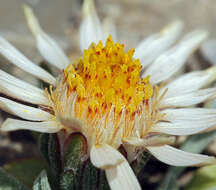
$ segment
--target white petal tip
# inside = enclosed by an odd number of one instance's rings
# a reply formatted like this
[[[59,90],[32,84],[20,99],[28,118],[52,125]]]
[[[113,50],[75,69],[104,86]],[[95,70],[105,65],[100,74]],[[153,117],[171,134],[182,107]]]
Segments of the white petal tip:
[[[95,11],[95,7],[94,0],[84,0],[83,5],[83,15],[84,17],[89,15],[93,13],[94,14],[96,10]]]
[[[201,37],[202,35],[202,38],[207,38],[209,36],[209,32],[205,30],[199,30],[196,32],[198,32]]]
[[[197,31],[197,38],[200,38],[201,43],[202,42],[209,36],[209,32],[205,30],[199,30],[201,31]]]
[[[215,164],[216,161],[214,157],[200,154],[191,153],[180,150],[175,148],[168,145],[163,145],[165,146],[153,147],[147,147],[148,150],[159,160],[169,165],[176,166],[197,166],[204,165]]]
[[[94,1],[92,0],[84,0],[83,7],[83,18],[82,22],[80,26],[80,47],[83,52],[84,49],[88,49],[92,42],[97,43],[101,40],[104,41],[104,34],[102,30],[99,18],[98,18],[96,10],[94,5]]]
[[[188,44],[196,47],[197,46],[198,46],[208,37],[209,33],[208,31],[204,30],[196,30],[194,31],[193,31],[185,36],[182,42],[183,43],[185,43],[185,45]]]
[[[25,16],[29,27],[34,35],[36,35],[40,30],[40,29],[37,18],[35,16],[31,8],[25,4],[23,6]]]
[[[206,73],[210,75],[209,79],[207,83],[208,84],[212,82],[216,79],[216,67],[214,66],[212,67],[210,67],[210,68],[206,70]]]
[[[17,128],[10,125],[11,121],[11,119],[6,119],[6,121],[1,125],[0,130],[6,132],[15,131],[16,129]]]
[[[216,158],[212,156],[208,156],[210,157],[204,162],[199,164],[198,166],[211,165],[216,164]]]
[[[30,7],[28,5],[24,4],[23,6],[24,12],[26,15],[30,14],[32,11]]]
[[[47,61],[55,66],[60,69],[64,69],[70,62],[67,57],[64,53],[63,51],[53,39],[44,32],[42,28],[41,28],[37,18],[35,16],[31,8],[26,5],[24,5],[24,11],[28,24],[29,27],[34,36],[36,37],[38,50],[39,50],[41,54]]]
[[[184,24],[182,20],[177,20],[171,23],[167,26],[164,28],[163,28],[161,32],[164,33],[171,33],[175,32],[173,33],[181,32],[183,30]]]

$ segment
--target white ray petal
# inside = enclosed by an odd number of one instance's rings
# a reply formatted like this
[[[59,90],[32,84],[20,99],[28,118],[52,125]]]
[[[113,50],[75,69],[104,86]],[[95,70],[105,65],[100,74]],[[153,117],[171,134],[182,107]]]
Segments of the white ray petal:
[[[161,94],[165,91],[164,90],[168,88],[168,90],[165,96],[166,98],[171,97],[195,91],[208,84],[216,77],[216,72],[215,74],[216,67],[213,67],[209,69],[204,71],[197,71],[185,74],[168,84],[162,88],[160,92]]]
[[[103,41],[103,34],[101,25],[95,9],[94,0],[84,0],[83,7],[83,19],[80,28],[80,47],[82,52],[84,49],[88,49],[92,42],[97,43],[101,40]]]
[[[117,33],[115,24],[114,24],[112,19],[108,17],[104,19],[102,24],[104,35],[104,39],[107,39],[109,35],[111,35],[113,39],[114,43],[117,39]]]
[[[172,136],[160,135],[156,135],[154,136],[148,137],[143,139],[134,137],[131,137],[123,140],[126,142],[126,143],[137,147],[154,146],[158,146],[166,144],[173,144],[175,142],[176,138]]]
[[[203,89],[188,93],[174,97],[166,98],[166,96],[162,99],[159,106],[160,108],[169,107],[179,107],[190,106],[201,103],[207,100],[215,97],[216,95],[216,88],[209,88],[207,89]]]
[[[40,53],[44,58],[47,61],[55,66],[60,69],[64,69],[70,62],[68,58],[63,51],[53,39],[44,32],[40,26],[40,25],[31,8],[30,8],[26,5],[24,5],[24,10],[25,16],[27,20],[29,27],[34,35],[37,41],[37,47]]]
[[[102,145],[94,146],[92,147],[90,153],[90,158],[93,165],[99,168],[105,169],[109,167],[112,167],[119,164],[125,160],[125,158],[116,150],[110,146],[105,144],[106,145]]]
[[[154,62],[144,73],[145,76],[150,75],[151,77],[150,79],[153,84],[155,84],[168,79],[169,78],[179,70],[183,65],[187,59],[190,55],[192,53],[197,49],[203,40],[207,37],[208,33],[205,31],[201,31],[197,30],[190,33],[186,35],[180,43],[174,47],[170,49],[158,57]]]
[[[93,165],[99,168],[105,169],[106,174],[109,185],[112,190],[116,190],[121,189],[130,190],[132,189],[137,190],[141,189],[137,179],[124,156],[118,151],[110,146],[106,144],[102,145],[98,145],[98,146],[94,145],[91,149],[90,154],[90,158]]]
[[[202,120],[199,118],[196,119],[198,120],[185,120],[170,122],[160,122],[156,124],[151,128],[151,132],[158,132],[173,135],[179,136],[184,135],[190,135],[198,133],[214,126],[216,126],[216,119],[215,115],[211,115],[213,116],[208,118],[203,118],[203,120]]]
[[[180,150],[172,147],[168,145],[163,145],[165,146],[153,147],[147,147],[148,150],[159,160],[169,165],[178,166],[191,166],[198,165],[215,163],[215,158],[213,157],[200,154],[191,153]]]
[[[0,53],[15,65],[19,67],[21,69],[46,82],[51,84],[55,84],[55,78],[49,73],[43,69],[32,62],[27,58],[20,52],[7,41],[4,38],[0,37]]]
[[[12,76],[1,70],[0,71],[0,92],[7,95],[20,100],[34,104],[39,104],[48,105],[49,103],[49,102],[44,91],[36,87],[32,86],[32,85],[21,80]]]
[[[216,109],[200,108],[181,108],[177,109],[166,109],[162,111],[161,110],[161,114],[165,114],[163,118],[164,120],[169,121],[175,122],[178,121],[187,121],[185,120],[193,121],[202,120],[216,117]]]
[[[53,116],[47,112],[44,111],[40,109],[28,106],[18,103],[15,102],[5,98],[0,97],[0,108],[5,111],[11,114],[15,115],[19,117],[27,120],[38,121],[45,121],[51,119]]]
[[[183,27],[183,25],[182,21],[177,20],[164,28],[158,33],[152,35],[140,42],[136,48],[135,51],[134,57],[140,59],[140,60],[142,64],[143,68],[152,63],[154,59],[158,57],[161,53],[167,50],[177,39],[182,31]]]
[[[106,176],[111,189],[113,190],[117,190],[121,189],[126,190],[141,190],[141,188],[137,179],[130,166],[126,160],[120,164],[115,167],[112,167],[106,170]]]
[[[13,119],[7,119],[2,125],[0,129],[0,130],[5,131],[25,130],[29,130],[34,131],[45,133],[55,133],[61,130],[62,127],[56,122],[55,121],[51,121],[37,122],[24,121]]]

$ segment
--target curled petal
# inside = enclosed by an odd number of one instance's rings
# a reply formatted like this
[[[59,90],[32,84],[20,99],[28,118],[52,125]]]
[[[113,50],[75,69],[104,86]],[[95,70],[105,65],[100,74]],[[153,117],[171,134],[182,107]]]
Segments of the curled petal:
[[[4,38],[0,37],[0,53],[15,65],[21,69],[46,82],[54,85],[56,81],[54,77],[46,71],[32,62],[27,58],[20,52],[15,48],[7,41]]]
[[[210,83],[215,79],[216,75],[216,67],[212,67],[212,68],[202,71],[197,71],[188,73],[183,75],[165,86],[161,89],[160,93],[162,94],[164,91],[164,90],[168,89],[168,90],[165,96],[166,98],[184,94],[198,90],[204,86],[208,85]],[[182,85],[183,84],[185,85]]]
[[[216,88],[210,88],[206,89],[199,90],[192,92],[177,96],[168,98],[165,96],[161,101],[159,106],[161,107],[159,108],[172,107],[182,107],[195,105],[203,102],[209,99],[211,99],[215,97],[216,93]]]
[[[182,108],[178,109],[165,109],[160,113],[164,114],[163,120],[168,121],[170,122],[160,122],[153,126],[151,130],[155,132],[160,132],[168,134],[177,135],[188,135],[208,130],[213,127],[216,126],[216,110],[214,109],[200,108]]]
[[[167,121],[173,122],[184,121],[199,121],[199,122],[207,119],[216,118],[216,111],[215,109],[205,108],[181,108],[177,109],[166,109],[160,112],[165,115],[164,116],[163,119]]]
[[[55,66],[60,69],[64,69],[70,62],[69,60],[63,51],[53,39],[44,32],[40,26],[38,21],[33,12],[27,5],[24,5],[24,10],[27,21],[29,26],[37,41],[37,47],[39,51],[44,58],[46,60]]]
[[[54,116],[50,114],[49,113],[37,108],[32,107],[28,106],[18,103],[15,102],[5,98],[0,97],[0,108],[5,111],[9,113],[17,116],[24,119],[35,121],[42,121],[51,119]]]
[[[185,62],[192,52],[194,52],[209,34],[205,31],[201,31],[197,30],[190,33],[186,35],[180,43],[166,52],[161,55],[155,60],[153,64],[151,64],[144,74],[146,75],[144,76],[150,75],[151,77],[150,81],[154,84],[161,82],[168,79],[169,78],[178,71],[183,66]]]
[[[183,27],[183,25],[182,21],[177,20],[164,28],[158,33],[152,35],[140,42],[140,44],[136,47],[134,57],[140,59],[140,60],[142,64],[143,68],[152,63],[154,59],[169,48],[177,39],[182,31]]]
[[[7,95],[20,100],[34,104],[39,104],[48,105],[49,103],[48,99],[46,96],[44,91],[34,86],[10,75],[5,72],[1,70],[0,71],[0,92]]]
[[[53,121],[36,122],[24,121],[13,119],[7,119],[2,125],[0,129],[0,130],[4,131],[8,131],[23,130],[23,129],[40,132],[45,133],[55,133],[61,130],[62,128],[57,122]]]
[[[190,135],[195,134],[208,129],[216,125],[216,121],[215,117],[213,118],[206,119],[202,121],[188,121],[170,122],[172,123],[166,122],[160,122],[156,124],[152,127],[151,132],[159,132],[167,134],[180,136],[181,135]]]
[[[216,161],[214,157],[204,155],[200,154],[191,153],[180,150],[172,147],[168,145],[163,145],[165,146],[153,147],[147,147],[148,150],[159,160],[169,165],[176,166],[192,166],[197,165],[212,164]]]

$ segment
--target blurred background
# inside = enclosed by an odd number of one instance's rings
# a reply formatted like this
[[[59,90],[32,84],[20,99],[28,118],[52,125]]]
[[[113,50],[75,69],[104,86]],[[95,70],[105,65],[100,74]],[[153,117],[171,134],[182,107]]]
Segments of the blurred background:
[[[185,32],[190,31],[195,28],[205,28],[211,33],[211,37],[215,37],[216,33],[216,29],[215,25],[216,19],[216,13],[215,9],[216,5],[216,1],[212,0],[132,0],[96,0],[97,10],[101,19],[108,17],[114,20],[117,26],[119,40],[134,47],[142,38],[152,33],[157,31],[163,26],[176,19],[182,19],[185,23]],[[34,48],[34,41],[27,27],[23,13],[22,4],[26,3],[33,8],[44,30],[58,39],[64,47],[69,47],[78,50],[78,33],[81,16],[81,8],[82,0],[6,0],[0,0],[0,34],[7,38],[24,51],[27,56],[36,60],[39,60],[39,56]]]
[[[99,16],[102,20],[108,17],[113,20],[116,25],[118,40],[126,45],[126,47],[135,47],[138,42],[145,37],[159,30],[170,22],[176,19],[180,19],[184,21],[185,25],[184,33],[197,28],[207,29],[210,33],[209,40],[205,42],[200,51],[191,57],[182,72],[204,68],[212,64],[216,63],[216,43],[214,39],[216,36],[216,0],[96,0],[96,5]],[[22,5],[25,3],[31,6],[34,10],[40,22],[43,29],[54,38],[65,50],[72,57],[77,57],[80,55],[79,46],[79,27],[81,19],[81,10],[82,0],[0,0],[0,35],[4,37],[17,47],[23,53],[37,64],[41,64],[42,58],[35,47],[35,42],[28,28],[24,17]],[[0,166],[13,160],[34,157],[39,157],[39,152],[34,138],[29,132],[20,131],[9,134],[7,133],[0,133]],[[40,86],[38,82],[30,76],[8,62],[2,57],[0,57],[0,69],[4,70],[33,84]],[[152,175],[148,178],[149,184],[158,184],[163,175],[163,172],[167,170],[167,166],[152,160],[154,167],[147,165],[147,170]],[[215,155],[215,147],[214,142],[207,149],[207,153]],[[0,112],[0,124],[9,115],[4,112]],[[190,170],[181,182],[183,184],[190,180]],[[184,137],[178,141],[184,142]],[[158,172],[158,166],[162,169]]]

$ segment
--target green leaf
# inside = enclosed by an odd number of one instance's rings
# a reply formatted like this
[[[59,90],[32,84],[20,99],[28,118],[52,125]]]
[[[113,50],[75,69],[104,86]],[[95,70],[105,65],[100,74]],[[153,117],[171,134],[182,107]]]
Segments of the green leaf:
[[[101,170],[100,172],[99,185],[98,190],[110,190],[109,183],[108,185],[107,179],[105,175],[105,172]]]
[[[81,184],[80,179],[81,181],[82,172],[82,168],[85,161],[87,157],[87,143],[85,138],[81,134],[75,133],[76,134],[71,134],[66,141],[64,146],[63,165],[63,170],[64,172],[61,177],[60,184],[61,189],[64,190],[80,189]]]
[[[181,150],[189,152],[197,153],[201,153],[210,143],[216,136],[216,132],[207,132],[209,133],[199,134],[193,135],[189,137],[188,138],[185,143],[181,146]],[[182,173],[185,169],[187,167],[169,167],[169,168],[162,182],[158,188],[157,190],[170,190],[179,189],[177,183],[177,179]]]
[[[72,170],[68,170],[64,172],[61,177],[60,184],[60,189],[63,190],[75,190],[79,189],[79,185],[78,180],[76,176],[73,172]]]
[[[61,188],[64,190],[76,190],[80,189],[85,190],[110,190],[107,180],[105,176],[105,172],[100,170],[93,166],[89,159],[84,163],[83,162],[82,167],[79,167],[79,170],[74,173],[73,170],[67,170],[62,177],[61,182]]]
[[[82,189],[85,190],[93,190],[97,189],[99,173],[100,171],[91,164],[90,160],[88,160],[83,170],[83,175],[81,181],[82,185]]]
[[[82,190],[110,190],[105,174],[106,173],[102,170],[100,170],[94,166],[93,165],[89,159],[88,159],[84,165],[83,170],[82,168],[82,173],[80,182],[82,185]]]
[[[144,168],[148,161],[151,156],[149,152],[145,151],[143,153],[138,156],[138,158],[131,163],[131,166],[136,176],[139,176],[140,173],[143,168]]]
[[[197,171],[191,182],[185,189],[186,190],[198,190],[196,189],[203,190],[211,190],[216,189],[216,165],[210,165],[212,166],[207,166],[197,170]]]
[[[48,146],[48,154],[50,167],[54,176],[56,179],[60,177],[59,176],[62,170],[61,162],[61,158],[60,147],[58,139],[57,134],[51,134],[49,135]]]
[[[84,136],[78,133],[77,133],[70,135],[66,141],[64,146],[63,171],[64,171],[62,175],[61,174],[60,185],[60,189],[63,190],[76,190],[80,189],[85,190],[108,190],[110,189],[106,179],[104,171],[100,171],[100,170],[93,166],[89,159],[87,159],[88,155],[87,154],[87,144],[86,140]]]
[[[0,190],[30,190],[25,186],[14,177],[7,173],[4,169],[0,168]]]
[[[76,173],[81,163],[85,161],[86,160],[87,148],[87,143],[85,138],[80,134],[72,134],[66,141],[64,148],[65,149],[64,154],[63,164],[64,166],[64,171],[71,170]]]
[[[43,170],[35,181],[33,186],[33,190],[51,190],[48,180],[46,172]]]
[[[40,171],[46,167],[46,165],[44,161],[39,159],[24,159],[26,160],[21,160],[12,162],[4,166],[5,171],[13,175],[14,176],[24,184],[29,187],[32,187],[34,181],[40,172]]]
[[[43,140],[44,149],[43,150],[41,146],[41,152],[42,150],[45,157],[46,157],[47,153],[48,153],[49,173],[50,180],[52,183],[52,188],[55,189],[59,189],[60,176],[62,171],[62,162],[61,164],[62,159],[61,158],[60,147],[58,139],[57,134],[49,134],[49,137],[44,136],[42,140]],[[48,139],[48,149],[46,150],[46,145]],[[49,152],[45,152],[47,151]],[[42,144],[42,141],[41,142]]]

